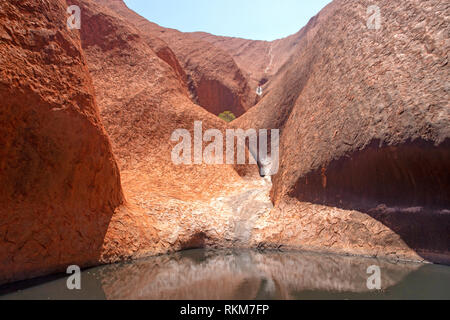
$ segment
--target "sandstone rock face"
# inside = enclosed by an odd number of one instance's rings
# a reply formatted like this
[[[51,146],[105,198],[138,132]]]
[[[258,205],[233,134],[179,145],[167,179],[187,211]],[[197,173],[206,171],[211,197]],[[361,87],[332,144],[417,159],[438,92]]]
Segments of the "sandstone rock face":
[[[215,180],[223,170],[223,175],[240,179],[238,174],[233,166],[177,166],[172,163],[171,152],[176,143],[171,141],[171,135],[177,129],[188,129],[193,137],[194,121],[202,121],[203,132],[211,127],[224,131],[225,123],[190,101],[183,86],[177,79],[176,71],[159,58],[148,44],[149,36],[143,35],[130,24],[111,11],[90,1],[72,1],[82,8],[85,27],[81,31],[82,45],[87,58],[97,95],[102,118],[109,134],[122,171],[140,170],[153,172],[154,178],[173,185],[189,185],[195,190],[200,186],[193,176],[205,174]],[[222,182],[207,184],[212,193],[216,188],[222,188]],[[188,174],[189,179],[169,176],[175,174]],[[197,190],[191,196],[200,198],[202,193]],[[91,37],[92,34],[99,34],[98,30],[102,30],[102,36]],[[179,197],[191,197],[184,191]],[[125,35],[120,42],[117,35]],[[158,188],[155,192],[162,191]]]
[[[176,56],[172,50],[167,44],[167,43],[160,38],[152,34],[153,35],[144,38],[144,40],[147,44],[154,52],[157,56],[168,64],[174,70],[183,86],[186,86],[187,82],[187,78],[186,74],[184,70],[181,66]],[[130,17],[135,17],[140,18],[138,15],[128,9],[122,0],[95,0],[96,3],[102,6],[101,12],[106,10],[110,14],[116,13],[125,18]],[[132,25],[127,23],[128,27],[132,29]],[[104,8],[110,8],[112,12]],[[133,32],[136,33],[137,29]]]
[[[239,241],[243,246],[249,241],[251,224],[246,221],[241,223],[233,204],[228,203],[236,193],[259,190],[266,202],[260,211],[268,211],[272,207],[268,195],[270,187],[265,181],[252,179],[258,175],[256,166],[208,165],[174,165],[171,158],[172,149],[178,142],[171,142],[171,134],[178,129],[187,129],[194,138],[194,121],[201,121],[203,132],[210,128],[219,130],[225,136],[226,123],[191,101],[175,70],[156,54],[148,43],[152,41],[151,36],[142,33],[111,10],[92,1],[85,0],[71,2],[81,6],[83,26],[81,30],[81,40],[93,80],[102,119],[109,135],[121,170],[122,182],[129,210],[122,220],[127,221],[134,216],[129,225],[116,223],[110,229],[114,231],[105,238],[104,256],[113,261],[126,257],[132,257],[203,246],[220,246],[229,247]],[[125,246],[116,245],[117,238],[131,235],[131,242]],[[153,227],[157,232],[155,238],[141,237],[141,232],[148,233]],[[246,198],[249,202],[256,197],[250,194]],[[236,224],[243,225],[237,232]],[[115,215],[115,219],[119,220],[120,215]]]
[[[0,282],[65,270],[70,263],[85,266],[99,262],[105,235],[114,212],[123,202],[119,173],[108,138],[100,119],[93,92],[93,88],[81,47],[78,33],[69,31],[66,26],[66,4],[62,1],[51,1],[44,5],[37,1],[1,1],[0,7],[0,97],[2,104],[0,113]]]
[[[449,14],[449,7],[440,1],[419,2],[415,1],[379,2],[382,18],[381,30],[369,30],[365,24],[368,18],[366,1],[334,1],[319,14],[300,41],[299,48],[281,69],[274,81],[271,92],[256,106],[236,122],[234,126],[273,128],[282,128],[280,152],[281,166],[273,181],[272,197],[278,208],[270,219],[273,223],[285,225],[290,218],[300,221],[295,230],[281,230],[274,238],[279,243],[322,247],[327,250],[340,250],[345,252],[390,253],[406,257],[410,248],[424,257],[437,261],[448,261],[450,246],[449,237],[450,173],[450,115],[448,85],[449,72],[448,63],[449,41],[445,16]],[[377,227],[387,227],[386,232],[377,233]],[[368,235],[365,241],[358,243],[364,234]]]
[[[252,91],[255,92],[258,85],[262,85],[264,96],[269,92],[272,86],[272,80],[294,52],[296,52],[299,48],[300,41],[311,27],[316,23],[317,17],[313,17],[307,26],[295,34],[288,37],[270,42],[266,41],[257,41],[238,38],[223,37],[201,32],[190,33],[193,37],[210,43],[216,47],[221,49],[231,55],[239,67],[247,77]]]
[[[45,18],[38,16],[29,20],[30,25],[20,30],[20,23],[41,5],[31,0],[21,7],[14,3],[1,5],[5,23],[2,27],[2,81],[1,94],[6,106],[2,111],[2,167],[2,242],[0,283],[63,270],[70,264],[84,266],[139,257],[198,246],[225,243],[232,247],[236,237],[248,240],[248,231],[234,233],[236,217],[231,205],[226,204],[229,195],[260,186],[260,182],[248,183],[240,176],[247,173],[257,175],[256,166],[175,166],[171,160],[171,133],[177,129],[189,129],[192,135],[194,121],[202,121],[203,129],[213,128],[224,131],[225,123],[191,101],[181,71],[166,56],[161,55],[158,38],[143,36],[133,26],[106,8],[87,0],[68,2],[81,7],[83,28],[79,31],[69,31],[66,27],[66,4],[61,2],[40,11]],[[101,118],[112,140],[112,145],[122,171],[127,201],[123,196],[117,166],[97,109],[96,99],[99,103]],[[213,218],[219,207],[225,213]],[[264,186],[264,199],[268,199],[268,188]]]
[[[448,70],[449,40],[445,22],[450,10],[441,1],[379,1],[383,28],[371,31],[366,27],[368,4],[364,1],[337,0],[330,4],[295,35],[272,43],[219,37],[202,33],[186,34],[154,25],[131,11],[121,1],[87,0],[53,1],[51,5],[31,0],[0,3],[0,93],[3,103],[0,114],[0,283],[63,270],[70,264],[86,266],[198,247],[244,247],[301,249],[449,263],[450,212]],[[171,151],[177,143],[170,138],[176,129],[187,129],[193,138],[194,121],[202,121],[202,131],[213,128],[223,133],[229,126],[214,115],[226,110],[242,116],[231,124],[234,128],[281,129],[281,169],[272,181],[258,177],[256,166],[209,165],[205,164],[178,166],[172,162]],[[68,4],[81,6],[82,30],[66,29]],[[257,100],[253,89],[261,83],[265,93]]]
[[[205,41],[201,41],[196,38],[172,29],[163,28],[145,19],[127,8],[123,0],[95,0],[100,4],[110,8],[135,26],[145,37],[162,39],[175,54],[187,76],[187,83],[193,102],[197,103],[213,114],[217,115],[224,111],[232,111],[236,116],[240,116],[247,110],[253,106],[256,95],[249,85],[246,77],[229,54]]]

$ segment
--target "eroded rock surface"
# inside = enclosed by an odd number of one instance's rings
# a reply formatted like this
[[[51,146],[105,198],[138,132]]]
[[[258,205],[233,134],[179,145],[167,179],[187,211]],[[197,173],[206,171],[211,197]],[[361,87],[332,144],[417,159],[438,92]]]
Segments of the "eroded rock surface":
[[[90,265],[99,263],[105,236],[115,210],[124,202],[120,180],[119,171],[112,152],[109,140],[100,119],[88,70],[82,50],[78,33],[68,31],[66,25],[66,4],[62,1],[52,1],[45,4],[38,1],[1,1],[0,6],[0,97],[2,105],[0,111],[0,283],[64,270],[69,264]]]
[[[132,225],[122,227],[118,225],[111,229],[115,232],[105,239],[105,256],[112,261],[125,257],[135,257],[149,252],[158,253],[202,246],[230,247],[234,245],[245,246],[251,236],[251,228],[247,227],[248,221],[238,217],[233,208],[252,201],[258,195],[243,196],[242,203],[230,204],[229,199],[248,190],[259,193],[265,211],[270,211],[271,205],[269,194],[271,183],[258,177],[257,166],[207,165],[174,165],[170,155],[177,142],[171,142],[171,135],[177,129],[187,129],[193,138],[194,121],[202,121],[202,131],[212,128],[219,130],[225,135],[226,123],[194,103],[190,100],[178,78],[175,70],[156,54],[148,43],[151,39],[149,35],[144,35],[131,24],[125,21],[114,12],[91,1],[72,1],[81,7],[85,28],[81,30],[81,39],[97,95],[101,116],[111,140],[121,170],[122,182],[128,206],[132,212],[138,214],[145,224],[137,221]],[[138,239],[133,233],[145,232],[149,224],[157,231],[157,237]],[[117,247],[115,238],[132,234],[134,243],[124,247]],[[94,30],[102,30],[101,35],[93,37]],[[235,231],[242,225],[246,224],[241,231]],[[256,218],[260,213],[251,211]]]
[[[109,8],[120,15],[139,30],[145,38],[158,38],[164,41],[175,54],[187,77],[187,83],[191,99],[211,113],[217,115],[225,111],[232,111],[237,117],[241,115],[253,106],[256,95],[249,85],[247,77],[238,66],[230,54],[206,41],[202,41],[173,29],[164,28],[145,19],[129,9],[122,0],[95,0],[100,4]]]
[[[326,250],[372,254],[390,254],[414,258],[414,252],[434,261],[448,261],[450,245],[450,218],[448,209],[450,204],[450,155],[449,151],[450,123],[448,81],[449,76],[448,59],[449,43],[447,19],[450,7],[440,1],[419,2],[415,1],[378,1],[382,17],[381,30],[371,30],[366,25],[368,18],[366,1],[334,1],[317,16],[300,39],[299,49],[292,55],[273,80],[271,92],[257,105],[233,124],[237,127],[278,128],[282,130],[280,146],[281,170],[273,179],[272,198],[278,207],[269,218],[272,223],[267,229],[267,233],[272,233],[275,226],[280,226],[273,240],[276,244],[291,244],[295,246],[317,246]],[[291,228],[281,227],[289,225],[291,220],[299,222]]]
[[[3,105],[0,112],[0,205],[0,283],[64,270],[70,263],[85,266],[140,257],[190,248],[223,247],[291,248],[449,263],[449,197],[450,185],[448,79],[448,6],[439,1],[379,1],[383,19],[381,31],[367,29],[367,1],[339,0],[332,2],[295,35],[271,43],[184,33],[156,26],[129,10],[122,1],[88,0],[54,1],[50,4],[31,0],[0,3],[0,95]],[[259,178],[256,166],[204,165],[175,166],[171,160],[171,135],[175,129],[186,129],[193,135],[194,121],[202,121],[203,131],[212,127],[224,133],[228,125],[213,115],[228,110],[243,116],[232,123],[235,128],[281,129],[281,168],[273,180]],[[82,10],[82,30],[67,30],[67,4],[78,4]],[[257,100],[254,91],[256,84],[264,85],[264,94]]]

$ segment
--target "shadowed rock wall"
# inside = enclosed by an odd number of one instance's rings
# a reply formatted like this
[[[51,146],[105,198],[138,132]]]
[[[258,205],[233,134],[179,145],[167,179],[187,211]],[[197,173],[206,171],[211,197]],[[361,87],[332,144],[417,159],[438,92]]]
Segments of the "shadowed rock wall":
[[[93,88],[82,51],[78,32],[68,31],[66,24],[67,17],[65,1],[26,1],[1,1],[0,6],[0,102],[0,282],[65,270],[69,264],[87,265],[98,263],[104,238],[114,211],[123,201],[119,173],[108,138],[100,120],[93,93]]]

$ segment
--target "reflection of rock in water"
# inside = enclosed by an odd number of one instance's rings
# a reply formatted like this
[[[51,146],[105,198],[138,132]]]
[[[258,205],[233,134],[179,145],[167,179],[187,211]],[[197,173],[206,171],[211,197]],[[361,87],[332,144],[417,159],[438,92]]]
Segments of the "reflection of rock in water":
[[[101,276],[103,288],[108,299],[192,299],[196,300],[209,299],[264,299],[269,298],[290,299],[295,292],[317,290],[340,292],[367,292],[366,281],[369,276],[366,272],[369,266],[378,265],[382,271],[382,289],[390,287],[402,280],[406,275],[420,267],[420,264],[395,264],[385,261],[350,257],[322,255],[310,253],[289,253],[271,252],[262,254],[254,251],[224,252],[207,251],[202,257],[197,256],[198,250],[169,256],[155,257],[130,264],[112,265],[102,269]]]

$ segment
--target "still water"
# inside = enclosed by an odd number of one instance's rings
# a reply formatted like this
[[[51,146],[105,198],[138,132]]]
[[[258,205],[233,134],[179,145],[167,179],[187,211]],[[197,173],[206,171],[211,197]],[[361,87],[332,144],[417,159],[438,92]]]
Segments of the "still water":
[[[260,299],[264,300],[277,299],[450,299],[450,267],[445,266],[410,263],[394,263],[383,260],[299,252],[262,252],[246,250],[190,250],[174,254],[156,257],[130,262],[92,268],[83,271],[81,275],[81,290],[68,290],[66,285],[67,275],[63,275],[41,278],[0,287],[0,299],[175,299],[188,300],[221,299],[229,300],[240,299]],[[381,290],[369,290],[366,282],[370,276],[367,272],[369,266],[378,266],[381,273]]]

